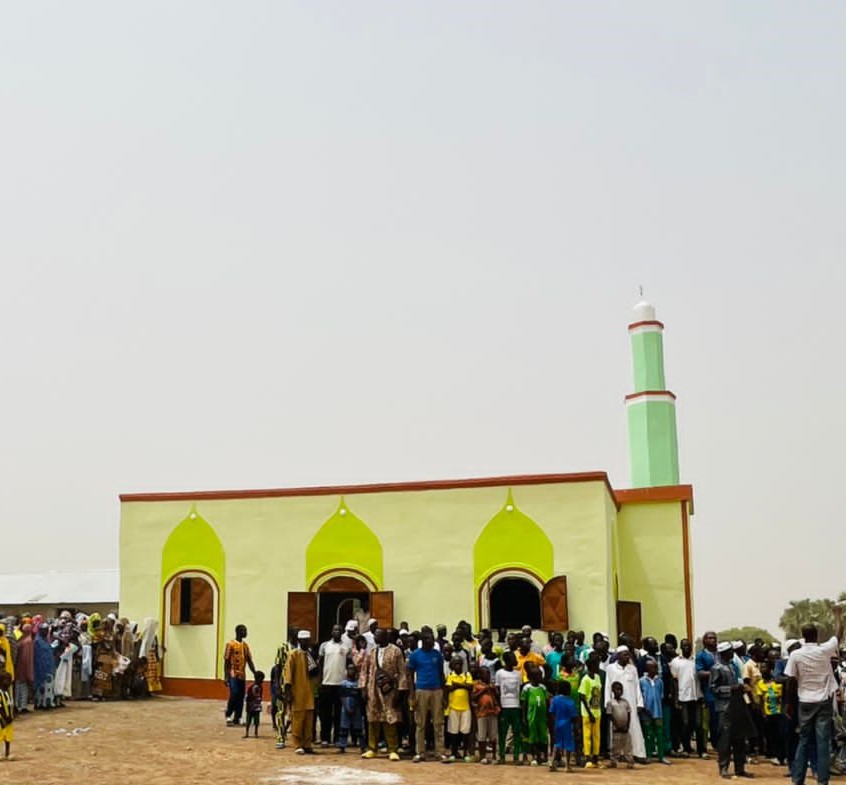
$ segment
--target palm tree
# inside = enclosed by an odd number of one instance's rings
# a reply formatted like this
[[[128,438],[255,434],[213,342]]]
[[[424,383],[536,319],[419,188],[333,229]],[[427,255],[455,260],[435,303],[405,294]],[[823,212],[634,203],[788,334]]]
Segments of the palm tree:
[[[799,638],[801,635],[801,626],[810,619],[811,613],[811,600],[807,598],[796,601],[791,601],[788,608],[782,614],[779,621],[779,625],[782,629],[788,638]]]

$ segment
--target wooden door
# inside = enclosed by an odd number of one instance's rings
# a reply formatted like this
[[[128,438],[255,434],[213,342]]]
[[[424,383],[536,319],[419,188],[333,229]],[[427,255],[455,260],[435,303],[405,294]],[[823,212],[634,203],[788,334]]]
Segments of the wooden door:
[[[551,631],[565,631],[569,629],[569,620],[566,576],[555,576],[544,585],[541,594],[541,625],[544,630]]]
[[[642,635],[642,628],[641,605],[639,602],[626,601],[617,601],[617,628],[618,634],[625,633],[631,637],[636,645],[639,645]]]
[[[310,592],[288,592],[288,628],[287,632],[289,637],[295,631],[308,630],[315,640],[318,633],[317,600],[318,594]]]
[[[370,593],[370,616],[378,622],[378,626],[382,628],[392,628],[394,625],[393,591],[382,591]]]

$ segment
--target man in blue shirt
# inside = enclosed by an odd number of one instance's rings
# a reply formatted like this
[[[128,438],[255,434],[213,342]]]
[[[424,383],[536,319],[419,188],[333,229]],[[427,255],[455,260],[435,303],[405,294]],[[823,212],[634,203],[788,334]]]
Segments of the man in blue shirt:
[[[421,647],[413,651],[407,659],[407,669],[415,675],[416,695],[415,720],[416,726],[415,738],[416,742],[414,762],[424,761],[426,752],[425,737],[427,715],[431,714],[434,728],[435,752],[439,753],[437,747],[444,742],[443,725],[444,721],[443,702],[444,671],[442,654],[434,648],[434,637],[431,629],[424,627],[421,633]],[[441,749],[440,753],[447,752]]]
[[[663,764],[671,763],[666,757],[663,745],[663,681],[658,675],[658,664],[656,660],[648,659],[645,665],[645,674],[640,680],[640,687],[643,698],[643,705],[640,718],[645,742],[647,758],[656,758]]]
[[[717,742],[717,721],[714,695],[710,686],[710,673],[716,661],[717,641],[716,632],[708,631],[702,636],[703,648],[696,656],[695,661],[697,676],[700,680],[702,691],[707,709],[708,728],[711,744],[715,749]]]

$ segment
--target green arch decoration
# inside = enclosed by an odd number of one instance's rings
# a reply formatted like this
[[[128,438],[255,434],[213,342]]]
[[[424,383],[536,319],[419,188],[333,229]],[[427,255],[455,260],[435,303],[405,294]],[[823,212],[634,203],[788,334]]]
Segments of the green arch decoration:
[[[200,570],[208,572],[215,580],[222,596],[225,580],[225,552],[218,536],[210,524],[198,513],[193,505],[188,516],[177,525],[168,537],[162,552],[162,590],[176,573],[191,570]]]
[[[323,573],[330,570],[353,570],[364,573],[373,583],[377,590],[382,588],[383,580],[383,549],[380,541],[370,528],[349,509],[342,497],[334,514],[321,526],[308,545],[306,551],[306,584],[309,588],[316,578]]]
[[[545,582],[553,576],[553,545],[541,527],[516,507],[511,489],[509,489],[505,504],[483,529],[474,545],[474,580],[477,588],[494,573],[504,569],[526,569],[535,574]]]

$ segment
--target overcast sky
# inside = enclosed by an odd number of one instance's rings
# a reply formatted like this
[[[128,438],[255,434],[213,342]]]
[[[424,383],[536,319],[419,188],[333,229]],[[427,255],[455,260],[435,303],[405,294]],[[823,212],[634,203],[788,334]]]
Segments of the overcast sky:
[[[840,2],[343,2],[7,3],[0,27],[0,317],[3,352],[0,512],[6,571],[117,566],[119,492],[262,487],[606,469],[617,488],[629,485],[624,396],[632,387],[627,325],[640,283],[664,322],[668,387],[677,393],[682,479],[695,485],[694,550],[697,628],[775,623],[789,599],[845,591],[841,489],[846,467],[844,266],[846,165],[846,5]]]

